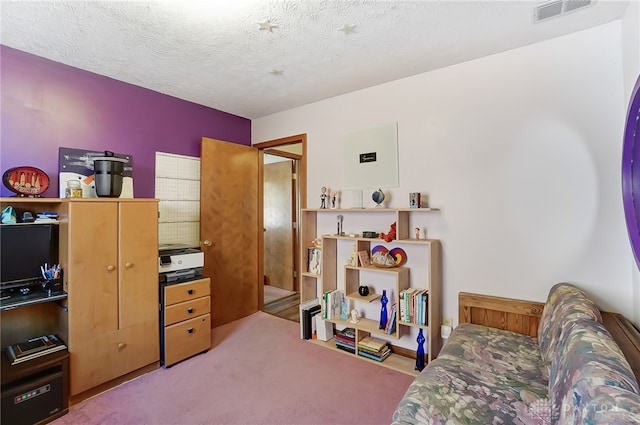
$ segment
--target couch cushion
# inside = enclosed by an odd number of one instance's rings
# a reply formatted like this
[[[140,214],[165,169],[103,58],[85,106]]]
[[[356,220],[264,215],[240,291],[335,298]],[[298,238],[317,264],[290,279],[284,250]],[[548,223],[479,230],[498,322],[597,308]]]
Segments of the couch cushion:
[[[606,409],[601,405],[608,397],[613,399],[617,396],[626,397],[631,401],[630,407],[634,406],[633,394],[637,397],[635,406],[640,408],[640,388],[624,355],[607,330],[599,322],[582,320],[570,323],[563,331],[558,349],[551,366],[550,385],[550,400],[552,404],[552,423],[572,424],[585,423],[579,418],[601,416]],[[624,413],[623,405],[618,405],[619,413]],[[626,412],[640,414],[640,411],[632,412]]]
[[[539,326],[538,335],[538,341],[542,357],[549,367],[554,357],[560,338],[563,329],[571,323],[578,320],[594,320],[601,323],[602,319],[601,314],[596,304],[581,290],[567,283],[558,283],[551,288],[542,315]]]
[[[546,389],[548,382],[548,371],[541,358],[537,340],[529,336],[485,326],[472,324],[461,324],[456,327],[438,355],[439,358],[456,359],[464,361],[474,368],[483,368],[497,375],[503,375],[519,381],[528,382]]]
[[[536,339],[511,332],[470,324],[462,324],[455,328],[436,360],[432,361],[413,382],[395,411],[393,419],[394,423],[465,424],[524,424],[547,423],[544,419],[549,417],[548,386],[546,367],[540,357]]]

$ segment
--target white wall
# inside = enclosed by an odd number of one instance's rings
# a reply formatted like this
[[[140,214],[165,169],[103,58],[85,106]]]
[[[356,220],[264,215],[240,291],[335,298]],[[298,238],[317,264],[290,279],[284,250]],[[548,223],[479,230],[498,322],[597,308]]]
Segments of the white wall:
[[[444,315],[457,318],[457,293],[463,291],[544,301],[551,285],[562,280],[575,283],[593,295],[601,307],[633,317],[633,305],[630,266],[632,259],[625,228],[620,185],[620,158],[625,111],[620,20],[596,28],[344,95],[252,121],[252,138],[255,143],[301,133],[308,134],[308,207],[318,207],[320,186],[342,187],[342,139],[345,134],[397,121],[401,187],[384,192],[392,195],[391,207],[407,207],[409,192],[428,193],[431,206],[443,208],[425,221],[429,237],[442,239],[444,263]]]

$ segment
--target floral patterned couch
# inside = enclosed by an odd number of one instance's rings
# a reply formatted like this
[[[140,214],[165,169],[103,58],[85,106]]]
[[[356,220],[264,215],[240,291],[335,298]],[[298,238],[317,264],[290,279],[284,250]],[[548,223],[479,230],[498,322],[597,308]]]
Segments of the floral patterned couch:
[[[562,282],[551,289],[540,320],[537,338],[517,333],[474,324],[461,324],[454,329],[437,358],[428,365],[409,387],[393,414],[393,424],[424,424],[443,425],[466,424],[498,425],[515,424],[531,425],[546,424],[640,424],[640,388],[632,370],[619,347],[604,327],[599,309],[580,289]]]

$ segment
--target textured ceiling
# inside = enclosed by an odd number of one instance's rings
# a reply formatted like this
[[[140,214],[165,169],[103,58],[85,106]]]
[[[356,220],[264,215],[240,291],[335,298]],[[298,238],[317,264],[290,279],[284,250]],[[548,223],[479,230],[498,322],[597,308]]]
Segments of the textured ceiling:
[[[591,6],[541,22],[533,23],[532,9],[540,1],[305,1],[301,0],[118,1],[1,1],[1,44],[76,67],[251,119],[360,89],[533,43],[615,20],[623,14],[627,1],[595,1]],[[267,19],[275,26],[271,31],[259,28]],[[340,31],[346,24],[356,25],[352,32]]]

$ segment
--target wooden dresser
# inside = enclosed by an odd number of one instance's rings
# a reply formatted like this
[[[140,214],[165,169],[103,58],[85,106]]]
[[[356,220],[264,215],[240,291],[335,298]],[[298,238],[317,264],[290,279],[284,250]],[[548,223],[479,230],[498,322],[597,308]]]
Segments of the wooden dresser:
[[[168,367],[180,361],[199,353],[207,351],[211,348],[210,281],[209,277],[172,285],[165,285],[161,287],[162,310],[161,315],[161,363],[164,367]]]

